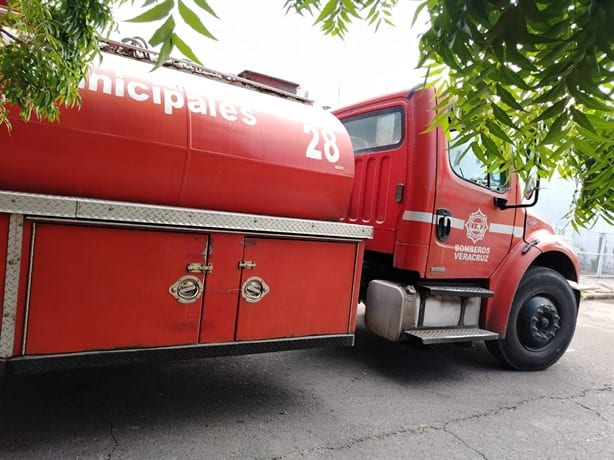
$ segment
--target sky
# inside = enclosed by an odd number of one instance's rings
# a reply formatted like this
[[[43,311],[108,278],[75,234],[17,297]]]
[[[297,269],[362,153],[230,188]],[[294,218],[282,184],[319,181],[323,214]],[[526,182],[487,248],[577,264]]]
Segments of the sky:
[[[209,40],[191,31],[187,25],[181,28],[180,36],[185,37],[205,66],[226,73],[238,74],[243,70],[251,70],[271,75],[298,83],[311,99],[322,105],[335,106],[343,105],[387,92],[409,88],[418,83],[424,74],[422,70],[417,70],[419,34],[426,30],[427,15],[422,15],[411,28],[415,9],[420,2],[413,0],[401,0],[392,17],[395,27],[382,25],[376,33],[373,27],[361,22],[353,24],[344,40],[324,35],[314,23],[314,17],[284,12],[284,0],[210,0],[210,4],[219,17],[203,16],[203,22],[218,40]],[[116,37],[139,35],[147,39],[152,35],[152,24],[142,25],[122,22]],[[115,15],[119,21],[138,15],[139,9],[122,7]]]

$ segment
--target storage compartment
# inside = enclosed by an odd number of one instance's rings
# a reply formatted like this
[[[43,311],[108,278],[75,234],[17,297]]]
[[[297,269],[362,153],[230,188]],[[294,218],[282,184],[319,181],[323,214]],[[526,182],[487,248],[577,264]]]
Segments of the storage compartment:
[[[187,344],[197,343],[202,305],[203,273],[188,273],[186,269],[189,263],[206,263],[208,235],[204,234],[41,223],[36,223],[34,228],[27,315],[26,355]],[[178,290],[185,298],[176,298]],[[175,285],[175,296],[171,290]],[[182,279],[188,281],[177,284]]]
[[[250,340],[332,334],[346,334],[350,332],[350,323],[352,312],[352,300],[358,242],[308,241],[287,239],[246,238],[243,262],[236,340]]]

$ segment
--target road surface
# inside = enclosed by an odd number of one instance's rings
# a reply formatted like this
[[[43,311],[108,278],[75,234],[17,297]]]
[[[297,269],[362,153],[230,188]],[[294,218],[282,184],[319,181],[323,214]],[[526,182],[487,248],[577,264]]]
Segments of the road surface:
[[[162,364],[95,369],[9,377],[0,393],[0,459],[74,458],[85,459],[223,458],[342,459],[399,458],[488,459],[610,459],[614,450],[614,300],[584,301],[576,335],[565,357],[546,372],[523,373],[507,370],[491,357],[482,344],[470,348],[450,345],[421,350],[387,342],[359,327],[355,348],[323,349]]]

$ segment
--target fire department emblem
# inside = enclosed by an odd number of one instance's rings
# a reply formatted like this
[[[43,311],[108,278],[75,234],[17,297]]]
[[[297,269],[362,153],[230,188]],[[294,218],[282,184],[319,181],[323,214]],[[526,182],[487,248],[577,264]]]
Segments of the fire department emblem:
[[[470,214],[469,218],[465,225],[467,232],[467,236],[474,244],[483,239],[484,239],[488,226],[487,219],[486,215],[481,212],[481,209],[478,210]]]

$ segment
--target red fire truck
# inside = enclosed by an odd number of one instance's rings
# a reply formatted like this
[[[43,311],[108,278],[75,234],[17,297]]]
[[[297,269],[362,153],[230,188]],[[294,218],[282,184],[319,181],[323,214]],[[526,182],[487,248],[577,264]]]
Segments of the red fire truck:
[[[345,222],[373,225],[374,238],[366,242],[362,280],[362,297],[366,299],[366,324],[372,331],[392,341],[413,340],[426,344],[485,340],[488,348],[494,356],[517,370],[542,370],[557,361],[567,348],[574,333],[580,297],[578,288],[579,268],[577,257],[569,246],[554,234],[550,225],[526,209],[537,202],[537,187],[531,203],[524,204],[517,174],[489,173],[473,152],[470,144],[453,146],[440,129],[427,130],[434,115],[435,96],[432,90],[410,90],[370,100],[335,112],[350,134],[355,154],[355,182]]]
[[[426,343],[485,340],[493,354],[517,369],[542,369],[559,359],[572,338],[578,305],[578,263],[571,249],[553,235],[551,227],[524,209],[516,175],[486,174],[471,153],[450,148],[441,130],[427,131],[435,102],[431,90],[415,90],[376,99],[329,114],[294,94],[176,60],[152,74],[147,50],[115,43],[105,44],[104,59],[82,83],[83,107],[65,110],[58,125],[36,120],[23,124],[13,111],[13,131],[0,130],[0,364],[15,370],[61,366],[86,366],[116,362],[179,359],[334,345],[352,345],[359,293],[365,301],[368,328],[389,340],[416,340]]]

